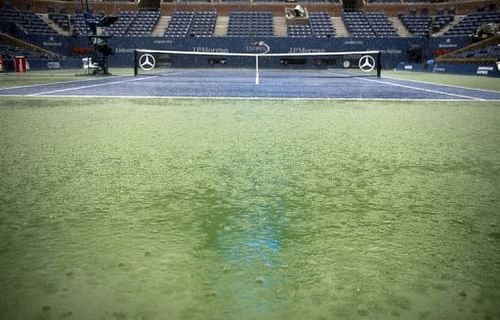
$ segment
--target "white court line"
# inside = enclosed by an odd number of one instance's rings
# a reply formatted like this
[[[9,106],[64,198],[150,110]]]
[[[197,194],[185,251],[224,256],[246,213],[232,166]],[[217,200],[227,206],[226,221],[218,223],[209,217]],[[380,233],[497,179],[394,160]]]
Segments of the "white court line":
[[[86,89],[103,86],[114,84],[118,84],[123,83],[141,80],[144,78],[134,78],[132,79],[128,79],[119,81],[115,81],[109,82],[83,86],[67,88],[63,89],[59,89],[35,93],[26,95],[27,96],[36,96],[45,95],[75,90]]]
[[[117,84],[143,80],[156,77],[192,73],[197,71],[191,70],[189,71],[185,71],[159,75],[153,75],[136,78],[128,78],[124,80],[102,83],[69,88],[53,90],[26,95],[2,95],[5,96],[45,96],[53,97],[57,96],[51,94],[63,92],[90,88],[103,86],[111,84]],[[352,77],[358,79],[377,83],[388,84],[394,86],[434,93],[462,98],[466,101],[474,100],[481,101],[498,101],[498,99],[484,99],[463,95],[449,93],[442,91],[415,87],[392,83],[379,80],[368,79],[360,77]],[[357,98],[353,97],[349,98],[310,98],[292,97],[288,98],[284,97],[276,97],[276,99],[304,99],[327,100],[334,100],[371,101],[447,101],[447,99],[437,99],[427,98],[417,99],[395,98]],[[209,97],[199,97],[201,99],[273,99],[273,97]],[[165,96],[160,98],[197,98],[197,97],[187,96]],[[121,96],[128,98],[153,98],[149,96]],[[107,96],[87,95],[83,95],[89,97],[121,97],[111,95]],[[459,99],[449,99],[452,101],[459,101]],[[73,95],[67,95],[67,97],[71,97]],[[69,82],[62,82],[63,84]]]
[[[81,99],[82,97],[91,98],[116,99],[134,99],[138,100],[145,99],[169,99],[174,100],[178,99],[191,100],[271,100],[294,101],[382,101],[405,102],[471,102],[471,99],[461,99],[445,98],[441,99],[435,98],[385,98],[339,98],[317,97],[270,97],[238,96],[234,97],[228,96],[143,96],[133,95],[129,96],[113,95],[45,95],[42,97],[59,99],[64,98],[70,98]],[[28,97],[25,95],[13,94],[11,95],[1,95],[0,97]],[[487,100],[478,100],[475,102],[500,102],[500,99],[489,99]]]
[[[368,81],[383,84],[399,87],[415,90],[438,94],[451,96],[468,99],[471,100],[482,101],[486,101],[486,99],[479,98],[470,96],[451,93],[445,92],[444,91],[428,89],[405,85],[392,83],[390,82],[379,80],[370,79],[362,78],[357,78],[361,80]]]
[[[65,81],[61,81],[49,83],[34,84],[10,87],[0,88],[0,91],[14,90],[18,89],[22,89],[35,87],[48,86],[54,85],[69,84],[78,82],[82,82],[95,80],[97,79],[86,78],[88,79],[82,79]]]
[[[26,96],[39,96],[44,95],[42,96],[58,93],[70,91],[86,89],[104,86],[108,85],[125,83],[130,82],[138,81],[153,77],[160,77],[158,76],[147,76],[149,77],[128,78],[124,80],[108,82],[90,85],[60,89],[53,90],[25,95]],[[186,73],[193,72],[191,71],[186,71],[184,72],[171,73],[167,75],[173,75]]]
[[[404,81],[420,83],[431,85],[442,86],[451,88],[455,88],[467,90],[472,90],[484,92],[493,93],[500,93],[500,91],[486,89],[476,88],[467,87],[454,85],[442,84],[419,80],[402,79],[391,77],[385,77],[384,75],[384,78],[394,80]]]

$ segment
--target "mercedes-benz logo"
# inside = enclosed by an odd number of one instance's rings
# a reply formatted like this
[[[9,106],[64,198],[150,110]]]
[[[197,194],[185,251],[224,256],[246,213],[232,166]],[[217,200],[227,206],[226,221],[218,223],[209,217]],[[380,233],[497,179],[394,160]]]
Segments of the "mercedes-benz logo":
[[[359,60],[359,67],[362,71],[367,72],[368,72],[372,71],[375,67],[375,60],[372,56],[368,55],[363,55]]]
[[[141,69],[147,71],[151,70],[155,67],[156,61],[153,55],[149,54],[143,54],[139,59],[139,65]]]

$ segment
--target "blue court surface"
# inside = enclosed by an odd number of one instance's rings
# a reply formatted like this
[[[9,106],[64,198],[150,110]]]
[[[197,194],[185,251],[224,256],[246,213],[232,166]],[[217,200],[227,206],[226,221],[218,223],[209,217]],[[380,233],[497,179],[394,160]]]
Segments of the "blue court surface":
[[[91,96],[114,97],[187,97],[210,98],[271,98],[318,99],[377,99],[400,100],[500,100],[500,92],[466,88],[413,81],[392,79],[382,76],[381,78],[371,77],[349,76],[338,74],[333,71],[279,71],[267,70],[261,71],[258,86],[256,82],[255,70],[225,70],[176,69],[166,73],[134,76],[84,77],[75,77],[75,81],[53,84],[25,86],[13,88],[0,89],[0,95],[19,96]]]

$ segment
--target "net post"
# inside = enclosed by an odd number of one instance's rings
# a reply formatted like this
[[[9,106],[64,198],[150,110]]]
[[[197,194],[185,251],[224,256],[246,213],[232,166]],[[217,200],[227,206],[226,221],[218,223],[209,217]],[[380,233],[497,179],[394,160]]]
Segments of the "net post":
[[[377,77],[380,78],[381,76],[381,70],[382,68],[381,63],[382,59],[381,58],[381,53],[382,55],[381,51],[378,51],[377,58]]]
[[[138,54],[137,49],[134,49],[134,76],[137,76],[138,72]]]
[[[257,54],[255,55],[256,67],[256,75],[255,84],[258,85],[259,85],[259,55]]]

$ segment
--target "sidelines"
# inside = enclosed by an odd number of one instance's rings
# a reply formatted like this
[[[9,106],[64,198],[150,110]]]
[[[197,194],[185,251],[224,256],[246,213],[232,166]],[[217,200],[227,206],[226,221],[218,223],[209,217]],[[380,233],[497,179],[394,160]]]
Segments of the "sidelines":
[[[34,96],[49,95],[51,94],[64,92],[76,90],[88,89],[91,88],[104,86],[124,83],[138,81],[145,79],[146,78],[143,77],[139,78],[134,78],[130,79],[130,78],[123,80],[119,81],[115,81],[102,83],[90,85],[77,87],[67,88],[48,91],[44,92],[40,92],[26,95],[27,96]],[[168,75],[175,75],[177,74],[190,73],[186,71],[184,72],[172,73]],[[159,77],[155,75],[156,76],[151,76],[148,78],[155,77]],[[63,83],[60,84],[64,84],[64,81]]]
[[[139,79],[129,79],[120,81],[116,81],[103,83],[84,86],[60,89],[30,94],[26,95],[29,96],[37,96],[49,94],[57,93],[76,90],[86,89],[103,86],[115,84],[117,84],[129,82],[141,80],[141,78],[137,78]]]
[[[397,84],[385,81],[379,80],[370,79],[362,78],[358,78],[358,79],[366,81],[374,82],[393,86],[405,88],[415,90],[445,95],[453,96],[470,100],[485,101],[486,101],[486,99],[478,98],[470,96],[458,94],[450,93],[444,91],[421,88],[410,86],[399,84]]]
[[[79,99],[83,97],[88,98],[117,99],[132,99],[137,100],[144,99],[181,100],[261,100],[269,100],[273,101],[277,100],[288,101],[383,101],[406,102],[485,102],[500,102],[500,99],[481,100],[461,99],[445,99],[423,98],[419,99],[401,98],[346,98],[300,97],[249,97],[199,96],[150,96],[146,95],[142,96],[138,95],[125,96],[115,95],[109,95],[105,96],[99,95],[43,95],[44,98],[56,98],[54,99],[68,98]],[[31,95],[11,94],[9,95],[3,95],[0,97],[10,97],[28,98],[35,97]]]
[[[0,92],[3,91],[16,89],[20,89],[33,87],[40,86],[47,86],[56,85],[69,84],[78,82],[82,82],[96,80],[94,79],[89,78],[87,79],[72,80],[66,81],[61,81],[50,83],[45,83],[28,85],[11,87],[0,88]]]
[[[467,90],[475,90],[484,92],[495,93],[499,93],[500,91],[494,90],[477,88],[473,88],[461,86],[454,85],[442,84],[431,82],[419,80],[405,79],[401,79],[392,77],[388,76],[390,77],[385,77],[383,78],[399,81],[406,81],[419,83],[431,85],[435,85],[453,88],[457,88]]]

